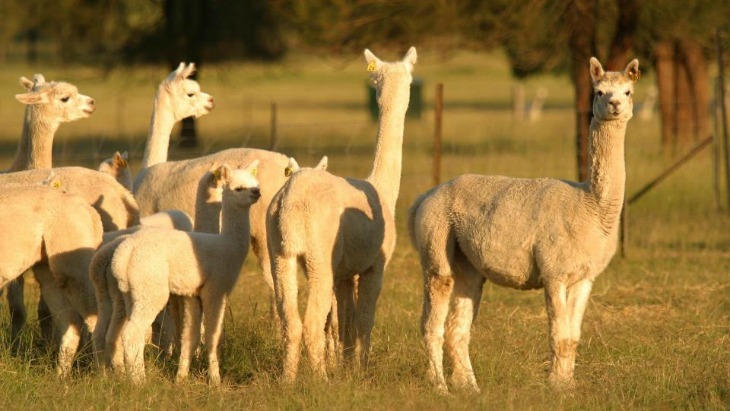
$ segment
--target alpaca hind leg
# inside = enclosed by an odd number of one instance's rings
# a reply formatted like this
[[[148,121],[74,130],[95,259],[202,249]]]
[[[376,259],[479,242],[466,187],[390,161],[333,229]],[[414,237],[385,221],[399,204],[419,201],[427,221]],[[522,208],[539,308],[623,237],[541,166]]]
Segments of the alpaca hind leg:
[[[121,345],[121,333],[126,323],[127,315],[122,294],[119,290],[110,288],[109,294],[112,304],[112,309],[108,327],[104,336],[104,364],[108,367],[110,367],[116,371],[121,371],[124,365],[123,352]]]
[[[297,261],[295,257],[285,257],[275,256],[271,259],[278,313],[282,321],[282,328],[285,346],[285,354],[282,379],[286,383],[291,383],[295,381],[301,354],[302,324],[298,309]]]
[[[325,326],[328,315],[332,308],[333,284],[333,273],[325,258],[316,257],[307,259],[306,266],[309,285],[309,293],[304,317],[303,330],[304,344],[307,350],[311,367],[314,372],[318,377],[326,379],[325,342]]]
[[[219,359],[218,354],[219,342],[222,332],[227,296],[214,293],[206,295],[201,294],[201,299],[205,325],[205,339],[208,355],[209,379],[211,386],[219,386],[221,381]],[[200,318],[198,317],[198,324],[200,324]]]
[[[569,313],[570,335],[571,344],[569,345],[573,351],[570,355],[572,362],[570,365],[570,375],[573,375],[577,346],[579,343],[581,335],[581,327],[583,318],[588,302],[593,283],[593,279],[584,279],[568,287],[567,292],[567,304]]]
[[[269,313],[272,325],[277,330],[281,330],[281,320],[276,306],[275,289],[271,265],[271,261],[268,250],[266,246],[265,229],[263,233],[257,233],[259,237],[252,237],[251,242],[254,253],[258,259],[263,278],[270,291],[270,304]],[[263,243],[263,246],[258,245]],[[263,236],[265,238],[259,238]]]
[[[27,313],[24,300],[24,274],[23,274],[7,284],[6,291],[6,296],[9,310],[11,327],[10,331],[11,341],[13,345],[17,344],[19,334],[27,319]]]
[[[355,350],[356,331],[354,322],[355,314],[354,287],[354,282],[353,278],[348,278],[338,281],[336,288],[336,304],[339,333],[339,338],[342,343],[342,347],[344,358],[347,362],[352,362]]]
[[[183,311],[180,320],[176,322],[179,327],[180,341],[179,339],[180,355],[176,380],[180,382],[186,379],[189,373],[191,360],[200,340],[201,308],[199,297],[189,297],[175,296],[182,301]]]
[[[332,306],[328,315],[325,326],[326,344],[326,355],[327,365],[331,370],[338,365],[340,361],[339,327],[338,307],[335,293],[333,290],[332,302]]]
[[[454,284],[452,275],[433,275],[424,273],[424,297],[421,322],[421,329],[428,357],[428,378],[442,391],[447,391],[443,368],[443,351],[445,323],[449,309],[449,304]]]
[[[565,284],[559,282],[545,285],[546,304],[549,326],[549,334],[551,354],[551,367],[549,377],[550,384],[557,388],[571,388],[573,385],[573,371],[577,342],[571,338],[571,330],[569,310],[567,304],[567,288]]]
[[[134,384],[144,382],[145,376],[144,351],[145,345],[145,337],[156,316],[165,306],[169,292],[166,288],[162,290],[154,290],[159,293],[161,298],[154,298],[158,295],[146,295],[141,298],[136,298],[128,294],[124,295],[125,308],[128,314],[128,319],[121,334],[122,344],[124,352],[124,360],[127,370]],[[150,291],[150,289],[145,289],[145,291]]]
[[[476,319],[485,279],[468,261],[457,262],[458,268],[454,274],[454,286],[452,308],[447,320],[445,336],[446,349],[449,354],[453,364],[452,382],[455,386],[467,388],[478,392],[479,390],[474,374],[469,355],[469,346],[472,322]]]
[[[359,275],[356,290],[356,299],[357,313],[356,317],[357,337],[355,351],[355,360],[359,361],[358,368],[365,369],[368,367],[370,351],[370,342],[371,334],[375,321],[375,312],[377,303],[382,287],[383,274],[385,262],[378,262],[370,269]]]

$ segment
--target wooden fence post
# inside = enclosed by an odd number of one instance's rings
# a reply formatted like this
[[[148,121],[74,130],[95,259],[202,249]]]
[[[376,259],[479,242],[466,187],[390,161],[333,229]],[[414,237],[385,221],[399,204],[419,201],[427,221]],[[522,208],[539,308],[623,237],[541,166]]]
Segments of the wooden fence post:
[[[443,83],[437,83],[435,91],[434,114],[434,142],[433,165],[433,185],[437,185],[440,183],[441,163],[442,139],[442,125],[443,103]]]

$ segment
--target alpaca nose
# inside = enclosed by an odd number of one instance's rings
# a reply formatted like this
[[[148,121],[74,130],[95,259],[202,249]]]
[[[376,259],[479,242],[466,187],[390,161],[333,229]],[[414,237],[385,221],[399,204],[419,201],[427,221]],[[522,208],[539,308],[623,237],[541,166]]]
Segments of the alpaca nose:
[[[208,101],[211,109],[215,108],[215,103],[213,97],[209,97]]]
[[[93,98],[89,100],[89,105],[93,106],[95,105],[95,101]]]
[[[250,191],[253,197],[256,199],[260,198],[261,194],[260,192],[260,188],[256,187],[252,188],[251,187]]]

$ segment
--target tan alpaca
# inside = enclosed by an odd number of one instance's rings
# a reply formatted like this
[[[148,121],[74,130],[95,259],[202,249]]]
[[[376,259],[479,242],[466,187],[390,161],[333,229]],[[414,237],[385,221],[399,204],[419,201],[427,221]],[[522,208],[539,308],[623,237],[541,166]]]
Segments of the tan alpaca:
[[[365,367],[369,357],[370,335],[374,323],[376,303],[381,290],[383,273],[395,246],[395,207],[400,185],[404,120],[409,100],[412,68],[416,61],[416,50],[412,47],[401,62],[390,63],[381,61],[367,49],[364,54],[376,89],[380,115],[374,164],[371,175],[365,180],[338,177],[321,170],[303,170],[293,175],[272,200],[267,217],[268,244],[275,286],[278,311],[283,323],[286,351],[283,369],[285,381],[293,381],[296,377],[300,354],[300,344],[303,334],[312,370],[325,379],[325,324],[332,305],[332,291],[335,286],[341,337],[346,354],[359,353],[356,359]],[[297,261],[302,262],[309,283],[309,293],[303,325],[297,308]],[[358,302],[353,300],[354,276],[360,276],[357,288]]]
[[[125,363],[134,381],[139,382],[144,379],[144,334],[159,311],[163,309],[171,294],[185,296],[198,296],[201,301],[205,323],[210,382],[214,385],[220,384],[220,377],[217,351],[227,297],[235,284],[248,251],[249,241],[249,208],[260,196],[258,182],[254,176],[258,161],[254,161],[246,169],[230,170],[226,167],[223,176],[225,183],[222,200],[222,219],[221,234],[187,233],[177,231],[148,229],[139,231],[126,239],[118,246],[111,263],[112,273],[123,296],[127,319],[121,334]],[[193,335],[200,328],[188,327],[189,333],[184,335],[178,374],[179,378],[185,378],[194,343],[200,337]],[[190,312],[192,325],[200,322],[200,312]]]
[[[57,328],[61,333],[57,372],[65,376],[70,370],[74,355],[78,346],[83,319],[89,329],[93,329],[96,321],[96,309],[93,299],[89,301],[87,290],[91,285],[88,279],[88,266],[94,251],[101,241],[102,227],[98,214],[84,199],[47,186],[19,187],[0,187],[0,232],[7,234],[0,236],[0,289],[38,263],[44,265],[45,269],[36,270],[36,277],[40,284]]]
[[[409,212],[409,228],[413,242],[419,253],[424,277],[424,294],[422,330],[428,355],[428,375],[440,390],[447,390],[442,364],[442,348],[444,341],[453,365],[452,383],[478,391],[468,352],[471,326],[477,312],[484,282],[488,280],[500,285],[518,289],[544,288],[548,315],[551,356],[550,382],[559,387],[572,386],[576,350],[580,337],[582,319],[594,279],[604,270],[615,252],[625,185],[624,140],[628,120],[632,117],[634,84],[639,76],[638,60],[633,60],[623,72],[605,72],[597,59],[591,58],[590,69],[594,89],[593,116],[590,128],[591,169],[589,179],[582,183],[550,179],[522,179],[499,176],[464,175],[430,190],[417,199]]]
[[[110,158],[106,159],[101,162],[98,168],[98,171],[109,174],[117,180],[117,182],[131,192],[133,187],[132,174],[128,162],[128,152],[119,153],[118,151]]]
[[[91,278],[94,283],[97,303],[99,310],[99,319],[93,337],[97,353],[103,353],[102,363],[108,367],[119,369],[123,362],[118,345],[119,335],[123,324],[117,322],[124,321],[123,301],[110,269],[110,264],[115,251],[121,242],[130,234],[144,228],[144,224],[115,232],[104,233],[104,241],[102,245],[92,258],[89,269]],[[209,233],[218,234],[220,225],[221,204],[223,185],[222,168],[218,167],[203,175],[199,183],[196,198],[196,218],[194,226],[195,231]],[[177,326],[182,326],[183,297],[171,296],[168,306]],[[115,303],[121,305],[117,309],[118,317],[112,318]],[[172,335],[177,333],[172,330],[165,330]],[[166,213],[161,212],[154,214],[150,217]],[[176,227],[180,231],[190,231]],[[143,222],[149,217],[143,217]]]

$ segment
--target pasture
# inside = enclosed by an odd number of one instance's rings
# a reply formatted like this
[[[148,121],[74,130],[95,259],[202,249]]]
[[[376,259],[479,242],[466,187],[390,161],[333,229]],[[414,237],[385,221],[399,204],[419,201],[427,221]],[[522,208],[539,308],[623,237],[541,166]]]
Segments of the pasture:
[[[543,291],[517,291],[486,284],[471,343],[472,360],[482,393],[437,394],[425,378],[426,358],[419,333],[422,293],[420,266],[405,229],[406,212],[415,197],[431,186],[434,85],[443,82],[445,98],[442,181],[464,173],[497,174],[524,177],[575,178],[573,90],[566,76],[542,76],[524,82],[528,101],[540,86],[549,91],[543,114],[535,121],[513,119],[510,109],[510,89],[516,84],[502,55],[458,52],[443,57],[420,49],[414,75],[423,80],[424,116],[406,121],[401,189],[397,212],[398,244],[386,272],[373,330],[371,367],[359,374],[348,369],[334,370],[328,383],[310,377],[304,357],[297,384],[289,388],[278,383],[283,347],[269,320],[269,294],[251,252],[226,314],[222,388],[209,389],[203,364],[194,364],[193,378],[181,385],[173,384],[176,362],[157,357],[153,349],[148,350],[148,383],[141,388],[88,370],[82,357],[72,380],[57,380],[52,355],[41,339],[35,314],[37,287],[26,287],[29,320],[16,351],[5,338],[0,343],[0,409],[396,409],[721,409],[730,407],[730,215],[716,211],[713,202],[711,150],[706,150],[630,208],[628,257],[617,256],[596,281],[585,317],[575,370],[577,386],[571,395],[558,395],[547,386],[548,355],[547,324]],[[216,110],[198,121],[200,140],[197,149],[171,148],[170,159],[187,158],[234,146],[269,148],[270,103],[277,102],[279,151],[295,157],[302,166],[314,165],[323,154],[329,156],[329,170],[336,175],[366,177],[372,165],[376,127],[366,109],[366,66],[361,55],[337,58],[296,54],[273,66],[254,63],[203,66],[199,80],[204,91],[215,96]],[[96,166],[116,150],[129,150],[135,173],[143,151],[155,87],[170,70],[158,67],[119,68],[105,73],[90,67],[33,67],[7,64],[0,73],[0,170],[9,167],[21,130],[23,106],[12,97],[21,91],[16,78],[41,72],[49,79],[70,81],[96,100],[97,111],[90,119],[60,126],[54,144],[54,165]],[[627,196],[632,194],[671,163],[673,157],[659,148],[659,114],[649,121],[634,117],[629,124],[626,140]],[[640,104],[654,78],[649,71],[637,84],[636,101]],[[3,298],[0,329],[7,336],[8,315]],[[387,61],[402,56],[402,52],[373,50]]]

